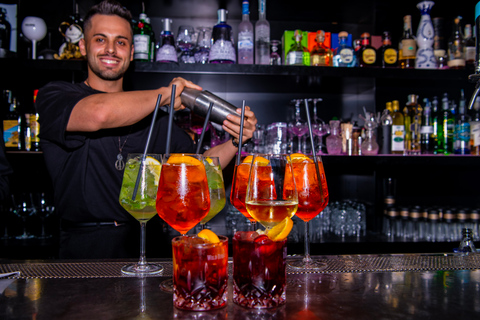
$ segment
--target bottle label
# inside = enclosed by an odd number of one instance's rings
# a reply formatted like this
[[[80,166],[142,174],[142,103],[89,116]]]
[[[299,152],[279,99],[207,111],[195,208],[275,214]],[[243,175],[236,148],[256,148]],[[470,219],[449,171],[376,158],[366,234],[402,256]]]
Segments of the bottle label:
[[[292,51],[287,54],[286,61],[286,65],[303,65],[303,52],[297,51]]]
[[[392,143],[391,145],[392,151],[403,151],[404,149],[404,139],[405,129],[403,125],[392,125]]]
[[[209,61],[227,60],[231,61],[236,62],[236,56],[235,49],[232,43],[233,42],[222,40],[217,40],[212,46],[210,50],[209,57]]]
[[[253,32],[240,32],[238,35],[238,43],[237,43],[239,51],[240,50],[253,50],[254,44]]]
[[[150,37],[149,35],[141,34],[136,34],[138,35],[134,35],[134,59],[145,60],[149,60],[150,41]]]
[[[416,41],[413,39],[404,39],[401,41],[402,47],[402,56],[406,57],[415,56],[416,56]]]
[[[367,64],[374,64],[376,60],[376,53],[374,49],[368,48],[364,50],[362,54],[363,61]]]
[[[348,64],[352,62],[353,61],[354,53],[352,49],[348,48],[345,48],[340,51],[340,55],[342,62],[343,63]]]
[[[421,126],[420,133],[423,134],[433,134],[434,132],[434,127],[432,126]]]
[[[473,146],[480,146],[480,122],[471,122],[471,139],[473,143]]]
[[[19,144],[19,124],[17,120],[5,120],[3,121],[4,131],[4,137],[5,147],[10,148],[17,148]]]
[[[464,60],[469,61],[475,61],[475,57],[476,49],[475,47],[466,47],[466,52],[465,56],[467,58]]]
[[[156,61],[163,62],[177,62],[177,54],[174,46],[166,44],[161,47],[157,50],[156,59]]]
[[[397,52],[396,50],[392,48],[389,48],[384,51],[384,55],[383,57],[384,61],[388,64],[395,64],[397,61]]]

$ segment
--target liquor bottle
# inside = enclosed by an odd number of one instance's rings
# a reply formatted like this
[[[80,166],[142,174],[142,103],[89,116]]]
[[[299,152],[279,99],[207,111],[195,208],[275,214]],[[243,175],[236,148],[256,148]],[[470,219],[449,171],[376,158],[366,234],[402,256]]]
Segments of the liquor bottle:
[[[149,60],[150,62],[154,62],[156,55],[156,42],[155,33],[152,26],[151,30],[150,39],[150,51]],[[146,17],[146,23],[151,26],[151,21],[149,17]]]
[[[421,154],[434,154],[434,148],[433,135],[434,129],[432,119],[432,105],[429,99],[425,98],[424,101],[425,106],[423,109],[423,114],[422,123],[420,131],[420,138]]]
[[[405,131],[404,118],[403,114],[399,110],[399,101],[395,99],[392,103],[393,110],[392,119],[392,135],[391,133],[392,141],[391,146],[392,154],[403,154],[404,152],[405,144],[404,146]]]
[[[378,142],[380,147],[379,154],[391,154],[392,132],[392,128],[393,120],[391,115],[393,111],[392,102],[387,102],[386,107],[383,111],[381,117],[381,130],[379,136]]]
[[[412,34],[411,19],[411,15],[406,15],[404,18],[404,27],[403,34],[401,40],[399,44],[399,51],[398,51],[400,67],[404,69],[407,68],[415,68],[416,50],[416,41]]]
[[[432,135],[433,151],[434,154],[439,154],[438,150],[439,142],[438,131],[439,133],[438,123],[439,125],[440,110],[438,106],[438,100],[437,96],[434,96],[432,100],[432,119],[433,131]],[[440,152],[441,153],[444,151]]]
[[[259,20],[255,24],[255,64],[264,65],[270,65],[270,25],[266,18],[266,0],[259,0]]]
[[[40,130],[40,126],[38,120],[39,116],[35,109],[36,97],[39,90],[34,90],[33,99],[33,105],[29,108],[29,112],[25,113],[24,117],[25,121],[24,131],[25,151],[40,151],[40,140],[39,136]]]
[[[476,47],[475,38],[473,37],[472,30],[472,25],[470,24],[466,24],[465,27],[465,54],[466,66],[470,68],[474,68],[476,51]]]
[[[285,64],[287,65],[306,66],[310,66],[310,55],[307,48],[302,45],[302,30],[295,30],[294,35],[294,42],[291,47],[287,53]]]
[[[380,54],[379,55],[379,60],[381,64],[381,67],[386,68],[393,67],[397,67],[398,63],[398,54],[397,50],[392,46],[391,36],[389,31],[384,31],[382,37],[382,45],[380,49],[379,50]]]
[[[437,136],[438,134],[438,153],[442,153],[446,155],[453,153],[454,125],[454,118],[450,106],[447,93],[444,93],[444,97],[442,99],[442,103],[441,118],[439,118]]]
[[[377,126],[375,121],[366,121],[365,126],[365,140],[363,141],[361,145],[361,149],[362,155],[377,155],[379,151],[379,146],[377,142],[376,143],[375,129]]]
[[[144,7],[142,11],[139,16],[139,21],[135,24],[133,32],[134,56],[134,60],[139,61],[150,61],[151,53],[151,40],[152,29],[151,25],[146,22],[147,16]]]
[[[414,94],[410,94],[408,97],[408,101],[404,109],[405,136],[405,153],[409,155],[417,155],[421,153],[420,140],[420,135],[421,119],[423,108],[419,105],[417,100],[418,96]]]
[[[467,253],[472,252],[476,253],[476,249],[473,240],[473,236],[472,229],[468,228],[463,228],[462,231],[462,238],[459,245],[458,250],[458,252],[462,252]]]
[[[2,7],[0,13],[0,49],[2,49],[6,51],[1,53],[5,55],[10,49],[11,33],[11,24],[7,21],[6,17],[6,13],[7,13],[6,9]]]
[[[242,21],[238,27],[238,40],[237,45],[238,55],[237,53],[238,60],[238,64],[254,64],[254,32],[253,25],[250,21],[249,14],[249,1],[244,0],[242,4]]]
[[[328,154],[333,155],[338,155],[342,153],[342,143],[343,145],[341,134],[340,125],[340,121],[338,120],[330,120],[329,124],[331,132],[329,136],[327,136],[326,141],[326,146]]]
[[[349,46],[347,42],[348,38],[348,32],[343,31],[338,34],[339,44],[335,54],[333,58],[333,67],[354,67],[356,64],[356,58],[354,50],[351,46]]]
[[[465,55],[465,42],[461,26],[461,17],[455,17],[453,25],[453,31],[448,43],[448,64],[449,68],[454,69],[464,69],[466,64]]]
[[[315,40],[316,44],[312,49],[310,53],[310,60],[312,66],[333,66],[333,54],[331,49],[325,45],[324,40],[325,42],[325,32],[322,30],[318,30],[316,34]]]
[[[6,89],[5,93],[9,109],[5,116],[3,121],[4,139],[5,146],[7,150],[22,150],[23,148],[22,142],[23,138],[23,125],[22,116],[19,111],[16,97],[14,97],[12,91]]]
[[[162,63],[177,63],[178,61],[177,52],[176,52],[174,35],[171,30],[172,19],[162,19],[161,21],[163,26],[162,30],[159,36],[159,41],[156,47],[156,61]]]
[[[470,154],[470,121],[469,117],[466,113],[466,103],[465,98],[464,91],[462,88],[459,104],[458,114],[455,121],[454,140],[454,154]]]
[[[447,47],[445,42],[444,31],[444,18],[440,17],[434,17],[432,21],[434,29],[434,43],[433,48],[435,57],[437,61],[437,68],[440,69],[448,68],[447,61]]]
[[[368,33],[363,33],[361,36],[362,44],[361,48],[357,51],[357,63],[359,67],[371,67],[375,66],[377,61],[376,52],[375,48],[370,44],[370,34]]]
[[[480,155],[480,100],[478,97],[475,101],[473,108],[473,116],[470,123],[471,134],[470,141],[471,154],[474,155]]]
[[[228,11],[224,9],[219,9],[217,12],[218,16],[218,20],[217,24],[213,27],[212,34],[213,43],[210,50],[209,57],[209,63],[224,64],[234,64],[236,61],[236,55],[232,31],[232,27],[226,23]]]

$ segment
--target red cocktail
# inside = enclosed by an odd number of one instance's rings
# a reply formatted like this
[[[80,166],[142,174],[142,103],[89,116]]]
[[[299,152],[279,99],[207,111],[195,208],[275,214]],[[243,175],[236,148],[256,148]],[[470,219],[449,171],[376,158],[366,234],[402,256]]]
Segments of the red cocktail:
[[[248,157],[239,165],[235,166],[231,193],[230,200],[233,206],[243,214],[252,223],[257,222],[250,215],[247,210],[245,204],[245,200],[248,182],[249,174],[251,166],[251,157],[249,162],[245,161]]]
[[[174,298],[174,306],[180,309],[196,311],[200,311],[217,309],[226,306],[227,300],[228,264],[228,238],[223,236],[218,236],[220,242],[216,243],[212,243],[196,236],[187,235],[177,237],[172,240],[173,256],[173,275],[174,285],[173,290]]]
[[[267,308],[279,306],[286,302],[286,257],[287,253],[286,244],[286,239],[282,241],[272,241],[265,235],[260,235],[256,232],[252,231],[238,231],[233,238],[233,301],[238,305],[250,308]]]

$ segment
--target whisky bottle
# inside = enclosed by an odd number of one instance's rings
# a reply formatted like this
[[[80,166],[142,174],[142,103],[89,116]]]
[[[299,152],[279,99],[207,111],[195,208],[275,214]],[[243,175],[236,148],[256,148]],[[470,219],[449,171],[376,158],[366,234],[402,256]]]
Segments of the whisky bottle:
[[[311,66],[333,66],[333,57],[332,50],[324,44],[325,38],[325,32],[322,30],[318,30],[316,34],[315,40],[316,44],[315,45],[310,53]]]
[[[370,34],[368,33],[363,33],[361,36],[362,44],[361,48],[357,51],[357,56],[358,66],[361,67],[371,67],[376,66],[377,59],[376,52],[375,48],[370,44]]]
[[[405,144],[406,148],[405,153],[409,155],[417,155],[421,153],[420,142],[420,129],[421,123],[422,107],[417,103],[418,96],[413,94],[408,96],[408,101],[404,109],[405,138]]]
[[[356,58],[354,50],[351,46],[349,46],[347,42],[348,38],[348,33],[344,31],[341,31],[338,36],[339,40],[339,44],[335,54],[333,58],[333,67],[354,67],[356,64]]]
[[[389,31],[384,31],[382,37],[382,45],[380,49],[379,48],[380,56],[379,58],[381,63],[381,67],[386,68],[393,67],[397,67],[398,63],[398,54],[397,50],[392,46],[391,36]]]
[[[147,16],[143,7],[143,10],[139,17],[139,21],[135,24],[133,32],[134,56],[134,60],[139,61],[150,61],[151,55],[151,41],[152,29],[151,25],[147,21]]]
[[[239,24],[238,29],[237,54],[238,64],[254,64],[254,32],[253,25],[250,21],[249,14],[249,1],[244,0],[242,4],[242,22]]]
[[[465,53],[465,42],[461,26],[461,17],[455,17],[453,25],[453,31],[448,43],[448,65],[450,69],[464,69],[466,64]]]
[[[392,103],[393,110],[392,117],[392,135],[391,133],[392,141],[391,146],[392,154],[404,154],[404,143],[405,131],[404,118],[403,114],[399,110],[399,101],[395,99]]]
[[[294,35],[294,42],[288,52],[286,58],[285,65],[289,65],[304,66],[302,65],[309,66],[310,64],[310,55],[307,48],[302,45],[302,30],[295,30]]]
[[[259,20],[255,24],[255,64],[264,65],[270,65],[270,25],[266,18],[266,0],[259,0]]]
[[[416,41],[412,34],[411,21],[411,17],[412,16],[408,15],[404,17],[404,29],[402,37],[399,46],[399,51],[398,51],[400,67],[404,69],[407,68],[415,68],[416,50]]]
[[[465,27],[465,54],[466,66],[473,69],[475,62],[476,46],[475,39],[472,34],[472,25],[470,24],[466,24]]]

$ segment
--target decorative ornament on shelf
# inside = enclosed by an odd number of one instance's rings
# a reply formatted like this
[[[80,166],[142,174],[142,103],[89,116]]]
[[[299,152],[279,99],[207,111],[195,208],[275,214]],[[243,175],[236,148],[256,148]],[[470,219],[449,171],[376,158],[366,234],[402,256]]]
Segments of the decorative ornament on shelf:
[[[37,55],[36,54],[36,45],[38,41],[43,40],[47,33],[47,27],[45,22],[42,18],[30,16],[26,16],[21,25],[23,35],[32,42],[32,59],[36,59]]]

